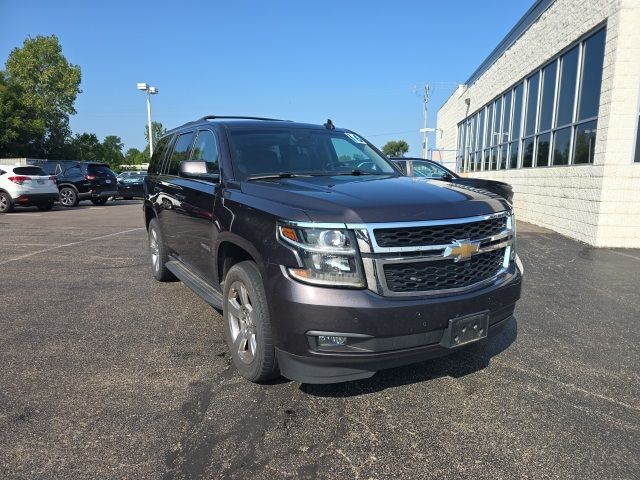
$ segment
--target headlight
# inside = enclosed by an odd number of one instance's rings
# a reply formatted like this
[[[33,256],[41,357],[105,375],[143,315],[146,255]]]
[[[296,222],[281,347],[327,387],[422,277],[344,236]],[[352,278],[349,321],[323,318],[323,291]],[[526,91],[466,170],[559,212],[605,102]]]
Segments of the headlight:
[[[310,228],[278,224],[278,236],[282,241],[295,248],[304,266],[300,268],[287,268],[288,272],[293,278],[311,284],[360,288],[365,286],[353,232],[343,229]]]

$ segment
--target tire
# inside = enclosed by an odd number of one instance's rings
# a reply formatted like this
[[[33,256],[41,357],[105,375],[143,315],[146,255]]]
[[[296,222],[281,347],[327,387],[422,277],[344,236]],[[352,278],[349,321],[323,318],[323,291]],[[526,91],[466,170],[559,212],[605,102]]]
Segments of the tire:
[[[53,208],[54,204],[54,202],[48,202],[50,203],[36,205],[38,206],[36,207],[41,211],[49,211]]]
[[[150,221],[148,230],[149,246],[151,261],[152,272],[155,279],[161,282],[173,281],[177,278],[165,267],[168,260],[168,252],[163,242],[159,227],[158,221],[155,218]]]
[[[259,383],[278,377],[279,373],[274,349],[270,319],[266,296],[261,275],[255,263],[251,261],[244,261],[233,265],[224,278],[224,294],[223,317],[226,341],[234,364],[241,375],[249,381]]]
[[[8,213],[12,211],[14,206],[10,196],[6,193],[4,192],[0,192],[0,214]]]
[[[104,205],[107,203],[108,199],[109,198],[103,197],[102,198],[92,199],[91,198],[91,202],[95,205],[99,206],[100,205]]]
[[[62,187],[59,192],[59,201],[63,207],[70,208],[75,207],[79,204],[79,199],[77,191],[71,187]]]

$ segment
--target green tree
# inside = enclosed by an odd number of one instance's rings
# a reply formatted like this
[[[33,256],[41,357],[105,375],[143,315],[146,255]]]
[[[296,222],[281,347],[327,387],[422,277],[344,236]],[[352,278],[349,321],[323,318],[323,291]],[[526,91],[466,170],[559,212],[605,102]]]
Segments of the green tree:
[[[153,121],[152,124],[152,129],[153,145],[156,146],[161,137],[165,135],[167,130],[163,126],[161,122],[157,122]],[[146,149],[147,157],[149,157],[149,142],[148,125],[145,128],[145,139],[147,143]]]
[[[24,153],[31,156],[58,157],[65,151],[65,144],[70,134],[68,116],[76,113],[74,105],[77,94],[81,92],[80,88],[81,74],[80,67],[69,63],[62,53],[62,48],[56,35],[26,38],[21,48],[14,48],[6,61],[4,79],[10,91],[9,97],[5,94],[0,101],[3,105],[0,109],[7,109],[6,101],[11,104],[12,98],[17,99],[21,108],[9,110],[9,118],[5,120],[13,129],[9,136],[18,141]],[[20,117],[28,119],[23,127],[19,126]],[[8,148],[2,144],[0,150]]]
[[[76,134],[69,142],[68,154],[72,155],[74,160],[82,160],[103,161],[104,153],[103,146],[96,135],[92,133],[84,133],[80,134]]]
[[[129,148],[125,154],[124,160],[123,164],[130,165],[139,165],[143,163],[147,163],[149,160],[148,153],[146,154],[135,148]]]
[[[102,143],[102,160],[110,165],[110,168],[114,170],[118,170],[120,166],[124,161],[124,156],[122,152],[124,145],[120,137],[112,135],[105,137]]]
[[[44,122],[37,118],[33,110],[21,102],[22,89],[19,85],[7,82],[4,73],[0,71],[0,157],[18,157],[31,156],[35,149],[34,142],[43,136],[45,128]]]
[[[390,141],[385,144],[382,149],[384,154],[388,156],[398,157],[402,156],[409,151],[409,146],[407,142],[403,140],[398,140],[394,141]]]

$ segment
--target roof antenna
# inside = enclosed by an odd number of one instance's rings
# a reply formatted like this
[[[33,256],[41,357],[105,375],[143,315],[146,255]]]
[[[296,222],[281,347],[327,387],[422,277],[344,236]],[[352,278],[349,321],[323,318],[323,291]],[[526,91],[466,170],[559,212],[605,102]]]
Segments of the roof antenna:
[[[333,123],[331,119],[327,119],[327,122],[323,124],[326,129],[329,130],[333,130],[335,129],[335,125]]]

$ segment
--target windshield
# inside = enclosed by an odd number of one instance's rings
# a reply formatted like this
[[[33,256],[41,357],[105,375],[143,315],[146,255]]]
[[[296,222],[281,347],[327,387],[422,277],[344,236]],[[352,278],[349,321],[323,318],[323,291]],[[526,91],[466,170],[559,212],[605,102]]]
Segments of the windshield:
[[[281,129],[264,130],[230,130],[235,174],[241,179],[262,176],[286,174],[292,175],[383,174],[392,174],[396,172],[391,165],[359,136],[353,133],[307,129]]]

